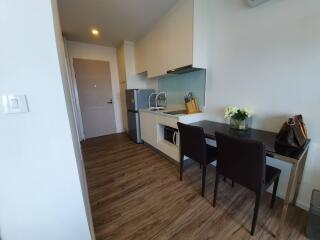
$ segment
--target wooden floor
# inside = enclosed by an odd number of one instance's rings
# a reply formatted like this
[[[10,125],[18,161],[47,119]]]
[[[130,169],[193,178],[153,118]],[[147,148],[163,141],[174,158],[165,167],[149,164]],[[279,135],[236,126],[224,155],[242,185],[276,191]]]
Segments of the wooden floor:
[[[200,196],[201,184],[201,171],[198,164],[191,163],[186,168],[183,182],[178,180],[178,167],[170,162],[153,150],[143,145],[138,145],[132,142],[123,134],[119,134],[87,140],[83,145],[83,150],[85,161],[89,192],[95,230],[97,240],[136,239],[150,240],[155,239],[242,239],[274,239],[282,202],[277,199],[275,209],[269,210],[270,195],[265,193],[257,227],[256,235],[252,238],[249,232],[253,213],[254,194],[236,184],[235,188],[231,188],[231,184],[221,182],[217,205],[214,209],[211,204],[213,190],[214,168],[208,169],[207,193],[204,199]],[[306,212],[294,207],[290,207],[288,217],[288,223],[285,230],[284,239],[305,239],[304,233],[306,222]]]

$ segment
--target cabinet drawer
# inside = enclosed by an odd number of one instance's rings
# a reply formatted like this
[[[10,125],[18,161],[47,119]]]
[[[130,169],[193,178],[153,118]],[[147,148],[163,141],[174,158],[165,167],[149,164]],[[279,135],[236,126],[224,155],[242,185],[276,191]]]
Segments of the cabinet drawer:
[[[164,140],[163,140],[158,143],[158,150],[159,150],[168,156],[172,159],[178,162],[179,160],[179,147],[168,142]]]
[[[178,119],[169,117],[161,116],[159,116],[158,119],[158,124],[168,126],[173,128],[178,129],[177,123],[178,121]]]

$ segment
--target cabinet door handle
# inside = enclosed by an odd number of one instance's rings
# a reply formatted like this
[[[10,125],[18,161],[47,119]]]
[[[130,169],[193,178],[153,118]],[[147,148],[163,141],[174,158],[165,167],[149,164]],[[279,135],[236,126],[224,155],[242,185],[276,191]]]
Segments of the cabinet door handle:
[[[176,132],[174,132],[173,137],[173,142],[176,146]]]

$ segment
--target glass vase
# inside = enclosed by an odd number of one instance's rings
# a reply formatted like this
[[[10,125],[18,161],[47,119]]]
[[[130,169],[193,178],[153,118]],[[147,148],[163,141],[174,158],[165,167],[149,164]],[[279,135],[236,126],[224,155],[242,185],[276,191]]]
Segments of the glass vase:
[[[242,130],[248,130],[246,129],[250,128],[251,122],[251,118],[247,118],[243,120],[239,120],[231,118],[230,120],[230,124],[233,129]]]

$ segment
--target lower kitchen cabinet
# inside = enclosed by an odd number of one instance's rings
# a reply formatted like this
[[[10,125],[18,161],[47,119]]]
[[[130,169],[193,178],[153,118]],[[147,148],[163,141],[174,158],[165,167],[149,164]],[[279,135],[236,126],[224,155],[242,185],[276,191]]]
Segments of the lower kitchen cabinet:
[[[177,129],[177,122],[188,123],[199,121],[204,119],[204,114],[202,113],[192,114],[188,114],[176,116],[168,115],[161,112],[155,112],[144,110],[140,112],[140,116],[141,136],[143,141],[149,144],[163,153],[175,161],[179,162],[179,139],[177,139],[175,144],[165,139],[164,132],[165,126]],[[179,133],[176,137],[179,138]]]
[[[140,118],[141,134],[142,140],[153,146],[157,148],[157,115],[148,113],[146,112],[140,112]]]

